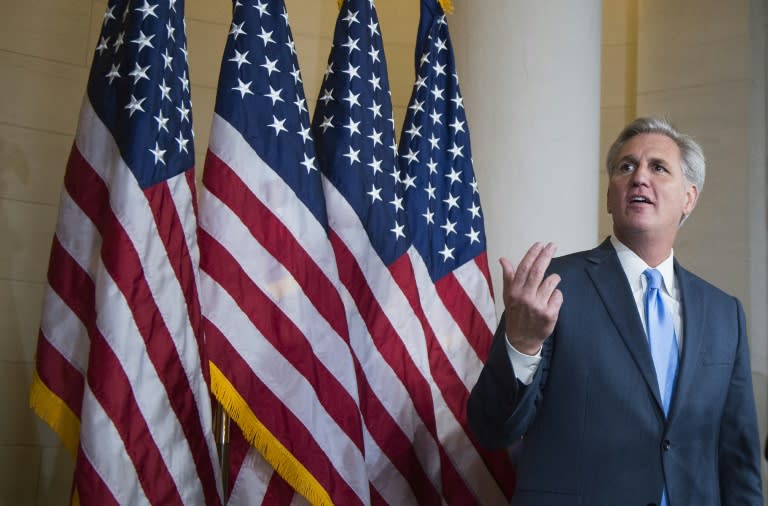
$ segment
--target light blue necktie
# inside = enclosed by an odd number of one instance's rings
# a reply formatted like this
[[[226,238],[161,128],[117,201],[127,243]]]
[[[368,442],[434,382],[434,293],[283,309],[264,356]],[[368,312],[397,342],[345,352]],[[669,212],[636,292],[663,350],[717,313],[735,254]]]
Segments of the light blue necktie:
[[[655,269],[646,269],[643,273],[646,277],[648,282],[645,295],[645,306],[646,328],[650,349],[654,364],[664,412],[667,416],[674,387],[678,365],[679,350],[672,317],[665,307],[661,294],[662,278],[661,273]],[[662,495],[661,506],[668,506],[666,486]]]

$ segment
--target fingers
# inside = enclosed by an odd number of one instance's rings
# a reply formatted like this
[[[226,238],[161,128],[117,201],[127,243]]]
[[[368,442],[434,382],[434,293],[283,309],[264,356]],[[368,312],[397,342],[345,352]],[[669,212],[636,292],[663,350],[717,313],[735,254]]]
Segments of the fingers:
[[[536,242],[528,251],[521,261],[517,268],[514,280],[514,287],[518,289],[523,288],[530,291],[537,291],[542,282],[547,269],[556,250],[554,243],[548,243],[544,244]]]

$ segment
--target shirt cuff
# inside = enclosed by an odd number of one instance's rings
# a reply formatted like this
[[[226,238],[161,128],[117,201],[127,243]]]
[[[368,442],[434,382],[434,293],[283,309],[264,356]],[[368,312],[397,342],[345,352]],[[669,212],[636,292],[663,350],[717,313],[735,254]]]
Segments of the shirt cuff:
[[[513,347],[505,335],[505,342],[509,359],[516,377],[522,384],[526,385],[530,384],[541,360],[541,347],[535,355],[524,354]]]

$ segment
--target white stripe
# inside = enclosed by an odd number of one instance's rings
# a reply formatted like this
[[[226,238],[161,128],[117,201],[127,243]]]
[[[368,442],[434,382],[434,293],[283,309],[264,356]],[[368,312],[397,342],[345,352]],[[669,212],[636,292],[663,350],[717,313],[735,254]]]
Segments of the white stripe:
[[[157,306],[174,343],[197,404],[206,441],[214,472],[218,473],[212,434],[208,392],[202,374],[196,340],[188,317],[184,296],[156,228],[153,216],[146,199],[135,178],[121,158],[116,144],[86,99],[82,108],[76,143],[83,157],[110,188],[110,203],[114,213],[132,242],[140,259],[144,275]],[[202,497],[202,489],[194,468],[194,461],[179,420],[172,414],[163,383],[150,363],[142,337],[135,325],[130,306],[104,267],[100,264],[96,280],[97,325],[120,361],[130,381],[143,416],[181,495],[190,499]]]
[[[273,468],[268,464],[254,448],[249,449],[237,473],[237,476],[227,503],[228,506],[253,506],[262,504],[271,478],[274,472]]]
[[[251,233],[232,211],[214,195],[204,188],[201,195],[201,227],[222,245],[234,258],[246,274],[286,315],[306,337],[316,356],[339,381],[355,402],[359,403],[356,377],[349,347],[316,309],[291,273],[255,240]],[[248,340],[238,335],[228,337],[239,346],[248,346]],[[211,300],[212,294],[201,293],[204,304]]]
[[[368,503],[369,492],[364,460],[358,448],[340,428],[319,401],[312,386],[259,331],[239,308],[236,301],[214,280],[202,271],[201,278],[204,293],[208,294],[205,315],[231,342],[251,370],[310,431],[332,465],[364,503]]]
[[[456,269],[452,273],[463,288],[474,305],[477,311],[483,318],[492,335],[497,324],[497,318],[495,308],[495,303],[492,296],[492,290],[484,274],[477,265],[475,261],[470,261]]]
[[[367,431],[365,431],[365,456],[369,479],[374,487],[385,501],[389,505],[405,506],[418,504],[413,492],[408,483],[402,475],[389,460]]]
[[[87,330],[79,318],[70,309],[55,291],[47,285],[40,328],[43,335],[50,345],[54,348],[76,369],[84,376],[86,375],[90,341]]]
[[[112,421],[94,396],[87,383],[84,388],[83,403],[83,412],[88,414],[81,419],[81,432],[80,447],[86,457],[119,504],[126,504],[137,505],[150,504],[138,479],[137,473],[120,436]]]

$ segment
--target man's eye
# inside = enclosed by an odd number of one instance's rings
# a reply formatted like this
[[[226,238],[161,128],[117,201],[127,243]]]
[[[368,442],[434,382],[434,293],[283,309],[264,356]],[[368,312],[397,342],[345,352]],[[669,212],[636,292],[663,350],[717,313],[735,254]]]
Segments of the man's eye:
[[[665,166],[658,164],[654,166],[654,170],[657,172],[668,172]]]
[[[633,163],[624,162],[619,165],[619,171],[624,173],[633,171],[635,167]]]

